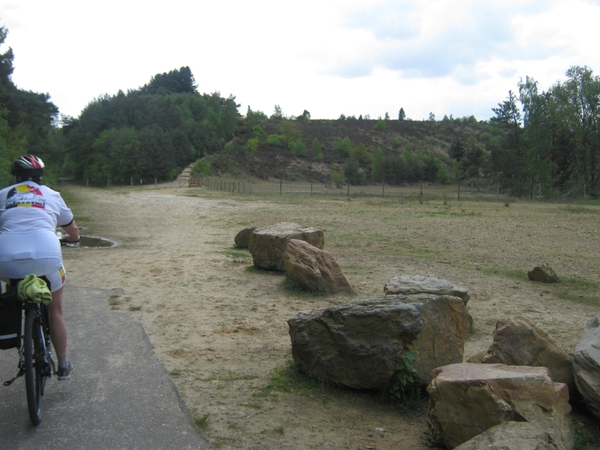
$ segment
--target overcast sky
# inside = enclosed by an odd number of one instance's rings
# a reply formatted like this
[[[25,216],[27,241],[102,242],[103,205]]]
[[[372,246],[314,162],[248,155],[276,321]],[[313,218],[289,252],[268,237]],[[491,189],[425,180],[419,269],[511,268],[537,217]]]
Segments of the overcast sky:
[[[534,77],[544,91],[563,78],[570,65],[588,66],[600,76],[600,0],[301,0],[169,0],[0,0],[0,24],[10,32],[0,53],[11,47],[15,55],[13,81],[20,89],[49,94],[62,114],[77,117],[85,106],[101,95],[136,89],[149,82],[154,75],[189,65],[201,93],[219,92],[223,96],[234,95],[244,115],[249,107],[271,115],[277,103],[285,116],[298,115],[308,109],[313,119],[335,119],[342,115],[370,115],[373,120],[388,113],[394,119],[402,106],[408,117],[417,120],[426,119],[432,111],[438,119],[451,114],[455,117],[474,115],[479,119],[488,119],[494,114],[490,109],[506,98],[509,90],[517,91],[520,78]]]

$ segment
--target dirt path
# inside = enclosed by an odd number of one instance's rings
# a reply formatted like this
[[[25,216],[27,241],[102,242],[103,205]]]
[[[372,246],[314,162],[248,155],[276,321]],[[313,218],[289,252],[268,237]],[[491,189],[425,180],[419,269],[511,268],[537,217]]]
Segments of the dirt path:
[[[313,448],[358,449],[425,448],[423,434],[427,429],[425,412],[398,412],[376,396],[329,388],[283,377],[291,351],[286,320],[299,311],[382,295],[385,281],[400,273],[436,276],[471,288],[474,296],[468,306],[476,324],[465,351],[467,357],[489,346],[496,319],[523,314],[550,333],[568,351],[573,351],[586,321],[598,313],[597,287],[600,282],[598,220],[600,208],[587,207],[572,211],[563,205],[491,204],[399,203],[369,200],[293,199],[286,203],[234,197],[205,190],[171,187],[102,190],[69,188],[77,199],[72,205],[86,234],[115,239],[120,245],[110,249],[65,249],[69,284],[105,288],[122,288],[127,294],[110,300],[115,309],[135,313],[144,325],[157,353],[194,416],[201,420],[203,432],[216,448],[306,449]],[[292,221],[324,230],[327,248],[341,265],[355,292],[350,296],[312,296],[285,290],[282,275],[253,271],[249,252],[233,249],[233,239],[239,230],[250,225],[266,226],[281,221]],[[541,263],[550,263],[559,274],[585,281],[579,302],[576,283],[552,286],[529,283],[522,273]],[[561,288],[575,294],[575,300],[563,300]]]

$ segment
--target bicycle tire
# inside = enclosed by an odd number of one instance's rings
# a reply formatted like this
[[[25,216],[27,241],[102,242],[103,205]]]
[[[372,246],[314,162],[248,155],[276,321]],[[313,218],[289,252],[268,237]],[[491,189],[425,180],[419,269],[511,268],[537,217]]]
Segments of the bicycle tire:
[[[43,350],[39,313],[38,315],[35,307],[26,308],[25,315],[25,323],[23,340],[24,352],[25,378],[28,409],[30,420],[35,427],[41,422],[43,415],[43,390],[45,382],[45,378],[43,374]]]

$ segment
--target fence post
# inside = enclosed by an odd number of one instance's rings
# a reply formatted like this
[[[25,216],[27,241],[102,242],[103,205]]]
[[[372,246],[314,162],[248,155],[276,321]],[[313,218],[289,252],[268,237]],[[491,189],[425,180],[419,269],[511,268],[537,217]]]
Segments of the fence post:
[[[350,198],[350,183],[347,183],[347,197],[349,201]]]
[[[110,178],[108,178],[107,181],[107,187],[111,186],[110,185]]]
[[[280,180],[280,197],[282,194],[282,188],[283,178],[283,174]]]
[[[157,183],[157,177],[155,177],[155,183],[154,183],[156,187]]]
[[[251,179],[249,187],[249,195],[252,195],[252,185],[253,181]]]
[[[420,198],[422,201],[423,195],[423,184],[421,181],[420,188]]]
[[[133,186],[133,177],[131,177],[130,180],[131,186]]]
[[[382,198],[384,198],[384,192],[385,184],[385,180],[382,180]]]
[[[460,180],[458,183],[458,191],[457,200],[460,201]]]
[[[87,179],[86,182],[86,187],[90,188],[89,187],[89,179]]]

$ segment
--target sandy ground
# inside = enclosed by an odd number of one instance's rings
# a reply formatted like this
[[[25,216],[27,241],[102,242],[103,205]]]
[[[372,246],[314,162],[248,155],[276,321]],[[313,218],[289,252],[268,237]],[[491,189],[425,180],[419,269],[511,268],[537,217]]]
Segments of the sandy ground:
[[[427,429],[426,404],[415,411],[398,410],[377,395],[354,392],[284,376],[292,354],[286,320],[303,310],[383,295],[384,282],[398,274],[430,275],[470,287],[473,295],[468,307],[474,318],[474,329],[464,349],[466,358],[489,346],[496,319],[523,314],[552,335],[566,351],[574,350],[586,322],[598,313],[600,238],[598,229],[599,207],[516,203],[401,202],[389,200],[360,200],[304,198],[260,198],[196,189],[162,186],[148,188],[64,188],[84,235],[100,236],[118,241],[116,248],[65,248],[64,253],[69,283],[80,286],[124,289],[125,295],[108,300],[115,310],[133,314],[143,323],[158,356],[179,389],[182,398],[215,448],[296,449],[425,449],[424,433]],[[249,252],[233,248],[236,233],[249,225],[264,226],[284,221],[317,227],[325,232],[326,248],[341,265],[354,291],[351,295],[317,296],[286,289],[283,275],[253,270]],[[566,282],[556,285],[532,284],[523,273],[542,263],[549,263]],[[599,436],[596,425],[583,416],[574,417],[581,432],[590,443]]]

